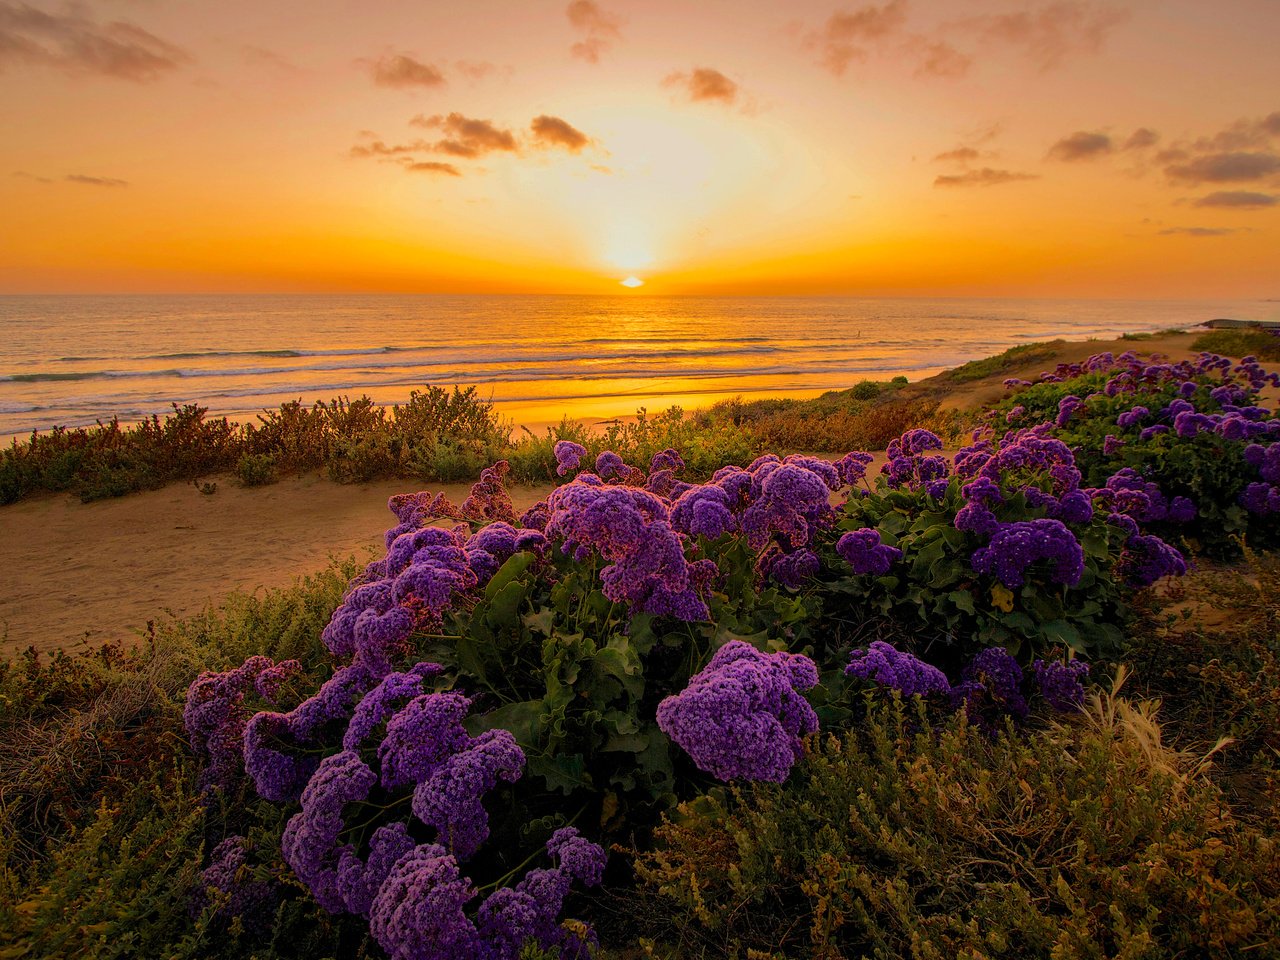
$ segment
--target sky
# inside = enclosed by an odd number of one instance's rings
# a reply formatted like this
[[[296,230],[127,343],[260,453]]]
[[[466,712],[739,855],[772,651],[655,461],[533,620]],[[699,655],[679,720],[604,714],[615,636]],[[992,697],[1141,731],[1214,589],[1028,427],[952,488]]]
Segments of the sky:
[[[69,3],[0,3],[0,293],[287,292],[627,293],[624,278],[644,280],[634,294],[1280,298],[1280,7],[1278,0],[893,0],[871,3],[753,0],[426,0],[362,3],[333,0],[97,0]]]

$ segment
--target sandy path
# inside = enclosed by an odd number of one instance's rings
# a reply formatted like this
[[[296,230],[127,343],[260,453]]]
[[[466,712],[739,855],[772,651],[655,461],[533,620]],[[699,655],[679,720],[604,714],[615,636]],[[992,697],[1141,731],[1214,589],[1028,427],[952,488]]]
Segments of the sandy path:
[[[361,556],[382,545],[383,532],[395,522],[385,505],[389,496],[419,488],[413,481],[390,481],[348,486],[334,484],[316,474],[247,490],[222,477],[213,496],[203,494],[188,484],[85,505],[67,496],[47,497],[0,508],[0,656],[7,657],[31,645],[41,650],[78,648],[84,643],[130,638],[164,611],[181,616],[193,614],[232,591],[287,586],[297,577],[323,569],[331,557]],[[510,492],[519,510],[544,497],[551,487],[516,487]],[[467,495],[468,485],[440,486],[458,503]]]

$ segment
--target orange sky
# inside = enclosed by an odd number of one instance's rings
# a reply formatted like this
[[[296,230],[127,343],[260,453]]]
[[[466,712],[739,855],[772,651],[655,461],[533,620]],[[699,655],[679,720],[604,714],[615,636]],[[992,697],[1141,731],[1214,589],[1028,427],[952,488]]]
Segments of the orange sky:
[[[649,293],[1280,297],[1280,4],[1275,0],[886,0],[874,4],[748,0],[487,0],[415,2],[94,0],[74,3],[0,2],[0,292],[231,291],[624,292],[617,281],[635,273]]]

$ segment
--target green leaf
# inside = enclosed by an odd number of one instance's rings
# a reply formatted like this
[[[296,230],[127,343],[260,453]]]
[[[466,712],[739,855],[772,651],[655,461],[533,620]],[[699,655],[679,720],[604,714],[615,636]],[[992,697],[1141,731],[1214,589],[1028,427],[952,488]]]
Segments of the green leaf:
[[[490,601],[509,584],[520,577],[535,559],[535,554],[525,551],[513,555],[500,567],[488,584],[485,591],[485,601]]]

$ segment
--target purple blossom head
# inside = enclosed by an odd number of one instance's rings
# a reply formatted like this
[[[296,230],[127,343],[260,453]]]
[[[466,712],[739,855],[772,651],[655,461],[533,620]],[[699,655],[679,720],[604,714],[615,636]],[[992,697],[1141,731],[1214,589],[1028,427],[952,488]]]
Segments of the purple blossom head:
[[[254,880],[248,860],[249,841],[240,836],[231,836],[214,847],[209,864],[203,871],[194,896],[193,911],[200,911],[217,903],[213,918],[223,922],[239,919],[246,931],[259,935],[268,935],[279,896],[278,886],[274,882]]]
[[[489,819],[482,802],[485,795],[501,780],[511,782],[521,778],[525,764],[525,756],[510,732],[502,729],[492,729],[484,732],[444,759],[415,788],[412,804],[413,813],[419,820],[437,829],[438,840],[461,861],[471,857],[489,836]]]
[[[890,459],[894,459],[904,456],[916,456],[930,450],[942,450],[944,445],[937,435],[925,429],[917,428],[908,431],[890,443],[887,449],[887,454]]]
[[[572,441],[562,440],[555,443],[553,450],[554,455],[557,461],[557,475],[564,476],[578,469],[582,458],[587,454],[586,447]]]
[[[457,958],[481,956],[481,941],[475,926],[465,912],[466,905],[478,894],[469,879],[463,876],[456,859],[438,844],[419,845],[397,860],[375,898],[370,915],[370,933],[392,960],[453,960]]]
[[[1069,712],[1077,709],[1084,703],[1084,690],[1082,681],[1089,671],[1088,665],[1077,659],[1068,661],[1057,661],[1035,660],[1032,664],[1032,671],[1037,683],[1040,694],[1051,708],[1060,712]]]
[[[954,526],[960,531],[971,532],[983,537],[989,537],[998,531],[1001,525],[997,517],[985,503],[978,501],[974,501],[967,504],[958,511],[954,520]]]
[[[1111,434],[1107,434],[1104,439],[1103,448],[1103,452],[1104,456],[1113,456],[1119,452],[1125,445],[1125,441]]]
[[[839,490],[843,483],[840,471],[836,464],[821,458],[813,457],[800,454],[793,454],[786,457],[783,462],[787,464],[801,467],[820,478],[831,492]]]
[[[993,712],[1006,713],[1017,719],[1025,719],[1029,712],[1025,697],[1022,692],[1023,672],[1014,658],[1003,648],[994,647],[982,650],[963,671],[962,683],[954,687],[952,697],[957,707],[962,707],[977,719],[989,720]]]
[[[685,468],[685,462],[676,450],[669,448],[654,455],[651,459],[649,471],[653,473],[669,470],[676,474]]]
[[[595,473],[601,478],[607,480],[613,478],[623,478],[627,472],[627,466],[621,457],[613,451],[604,451],[597,458],[595,462]]]
[[[607,862],[607,854],[599,845],[588,840],[574,827],[564,827],[555,831],[546,845],[548,852],[557,863],[560,869],[565,870],[577,880],[587,886],[597,886],[602,882],[604,870]]]
[[[852,486],[864,479],[868,466],[875,459],[872,454],[859,451],[855,451],[846,454],[834,464],[844,485]]]
[[[678,532],[692,536],[703,536],[713,540],[737,529],[738,521],[732,511],[729,495],[722,487],[708,484],[704,486],[694,486],[687,490],[672,504],[670,517],[672,527]]]
[[[1122,429],[1127,429],[1138,425],[1143,420],[1150,416],[1150,411],[1147,407],[1140,405],[1136,405],[1129,410],[1119,414],[1116,421],[1118,427]]]
[[[1026,406],[1019,404],[1009,410],[1005,417],[1005,422],[1011,424],[1025,416],[1026,412]]]
[[[1064,428],[1073,415],[1077,410],[1085,405],[1085,401],[1079,397],[1072,395],[1064,397],[1060,402],[1057,415],[1055,420],[1055,424],[1059,429]]]
[[[854,575],[870,575],[881,576],[888,573],[894,563],[902,557],[902,550],[882,543],[880,532],[874,528],[863,528],[843,534],[837,542],[836,549],[839,554],[853,569]]]
[[[976,572],[994,576],[1009,590],[1023,587],[1029,567],[1044,559],[1049,565],[1049,581],[1072,586],[1078,584],[1084,572],[1084,556],[1079,541],[1060,520],[1045,518],[1001,525],[988,545],[973,552],[971,563]]]
[[[411,700],[387,722],[385,735],[378,748],[382,784],[386,790],[421,783],[448,757],[465,747],[471,738],[461,724],[470,710],[470,699],[459,693],[433,693],[418,696]]]
[[[1148,587],[1164,577],[1185,575],[1187,568],[1185,560],[1179,551],[1156,536],[1134,534],[1129,538],[1114,568],[1116,575],[1131,586]]]
[[[817,730],[817,717],[799,692],[817,684],[817,668],[808,658],[786,653],[764,654],[742,641],[731,641],[720,649],[704,669],[693,677],[684,691],[662,701],[657,710],[658,726],[704,771],[723,781],[738,779],[784,781],[803,751],[800,738]]]
[[[849,664],[845,668],[846,675],[873,682],[881,686],[897,690],[904,696],[939,694],[950,695],[951,687],[945,676],[941,671],[911,654],[899,651],[890,644],[882,641],[873,641],[867,650],[853,650]]]
[[[763,578],[772,580],[785,587],[796,589],[803,587],[819,571],[820,565],[818,555],[808,548],[801,548],[790,553],[785,552],[776,544],[770,544],[759,558],[756,567],[757,571]]]

